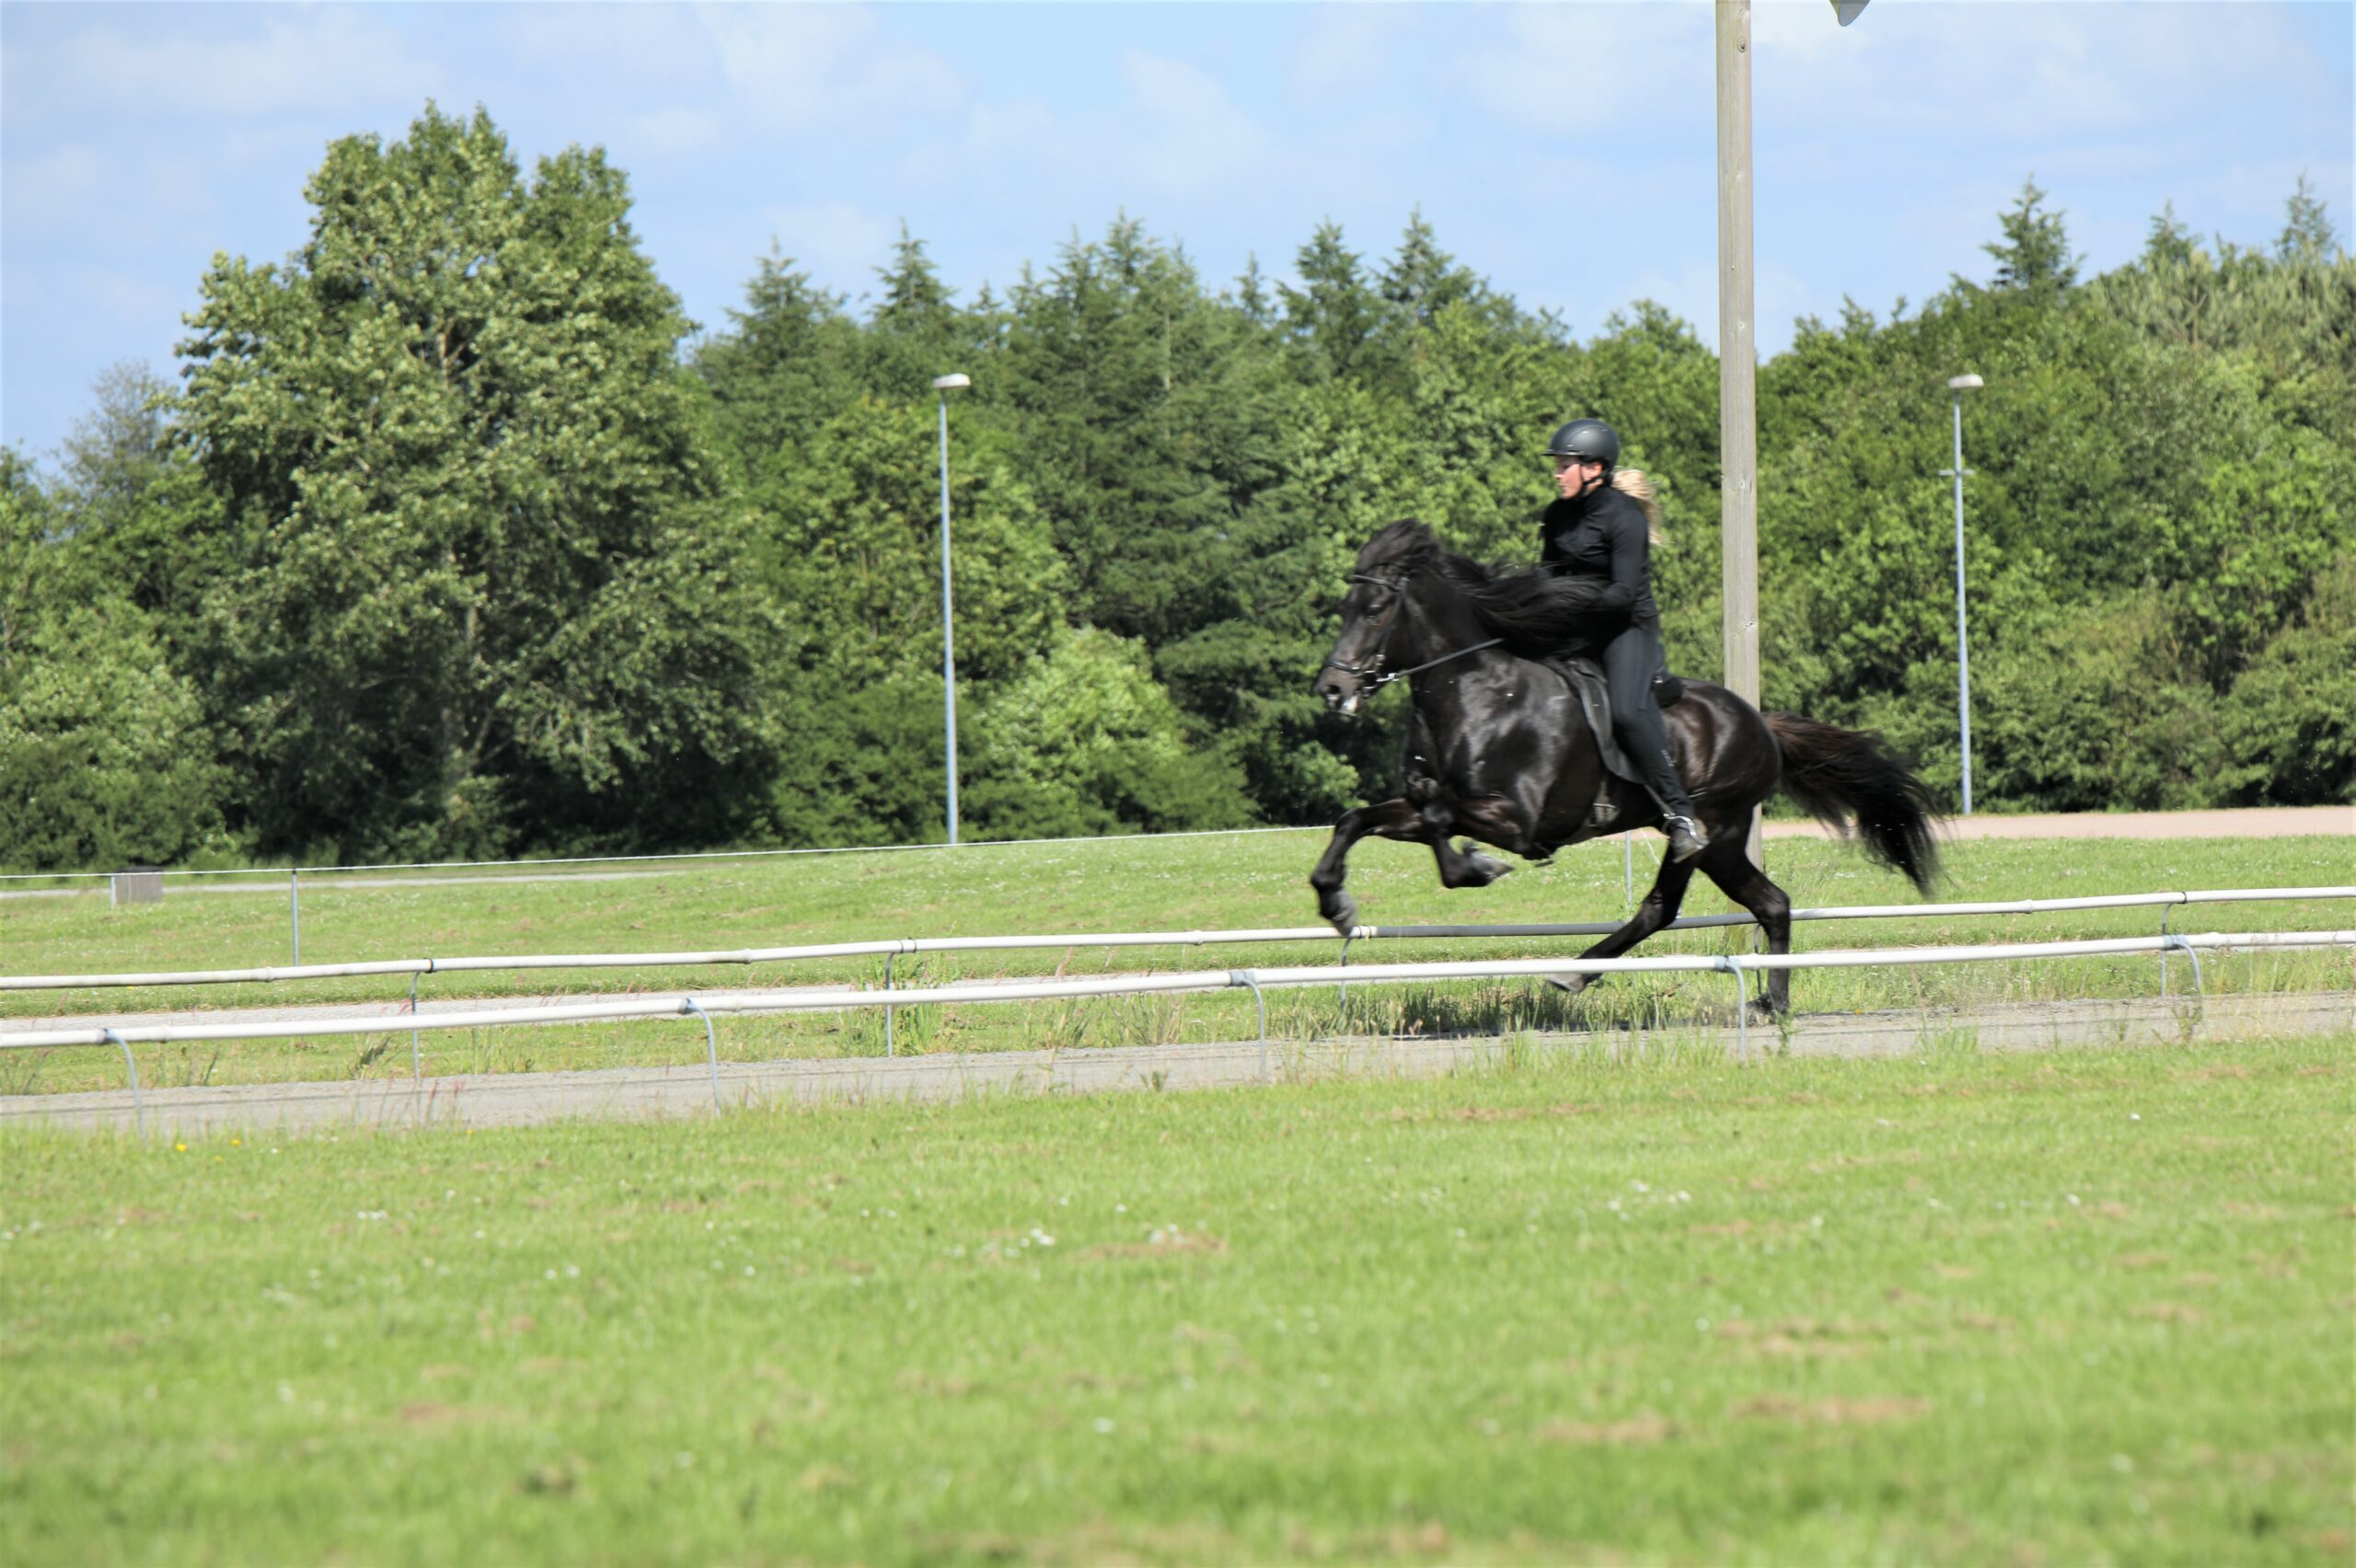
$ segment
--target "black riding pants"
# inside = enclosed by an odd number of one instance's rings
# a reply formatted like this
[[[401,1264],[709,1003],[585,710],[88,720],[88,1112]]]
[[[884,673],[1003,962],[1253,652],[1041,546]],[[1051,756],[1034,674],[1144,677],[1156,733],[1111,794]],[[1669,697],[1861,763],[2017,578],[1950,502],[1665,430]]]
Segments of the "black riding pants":
[[[1652,688],[1653,676],[1665,666],[1662,647],[1656,633],[1642,625],[1631,625],[1605,644],[1600,651],[1617,741],[1632,765],[1639,771],[1666,815],[1693,816],[1693,809],[1675,765],[1663,716],[1655,702]]]

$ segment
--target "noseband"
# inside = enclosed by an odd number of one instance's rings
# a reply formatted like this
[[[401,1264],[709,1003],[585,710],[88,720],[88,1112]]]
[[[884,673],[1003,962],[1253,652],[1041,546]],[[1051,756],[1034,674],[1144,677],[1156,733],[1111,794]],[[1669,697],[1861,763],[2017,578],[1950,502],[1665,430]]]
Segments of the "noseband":
[[[1399,608],[1404,598],[1404,579],[1365,572],[1352,572],[1347,580],[1386,588],[1394,595],[1381,615],[1380,630],[1373,636],[1374,655],[1364,664],[1351,664],[1329,654],[1323,667],[1336,670],[1368,683],[1371,690],[1435,666],[1500,644],[1504,640],[1498,637],[1449,652],[1418,664],[1385,674],[1381,672],[1385,648]]]

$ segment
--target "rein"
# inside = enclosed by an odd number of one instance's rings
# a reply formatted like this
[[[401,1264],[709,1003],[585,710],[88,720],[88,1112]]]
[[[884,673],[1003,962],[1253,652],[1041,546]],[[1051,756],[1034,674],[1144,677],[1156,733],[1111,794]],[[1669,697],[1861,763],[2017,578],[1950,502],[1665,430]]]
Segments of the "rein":
[[[1459,658],[1499,645],[1505,640],[1501,638],[1492,638],[1484,641],[1451,651],[1406,669],[1377,675],[1371,684],[1377,687]]]
[[[1349,581],[1363,582],[1389,589],[1395,597],[1384,613],[1383,628],[1372,663],[1363,666],[1347,664],[1329,656],[1325,665],[1369,682],[1372,690],[1436,666],[1501,644],[1505,640],[1500,637],[1449,651],[1414,666],[1388,673],[1380,673],[1383,644],[1387,643],[1391,623],[1404,597],[1404,584],[1400,581],[1373,574],[1352,572]]]

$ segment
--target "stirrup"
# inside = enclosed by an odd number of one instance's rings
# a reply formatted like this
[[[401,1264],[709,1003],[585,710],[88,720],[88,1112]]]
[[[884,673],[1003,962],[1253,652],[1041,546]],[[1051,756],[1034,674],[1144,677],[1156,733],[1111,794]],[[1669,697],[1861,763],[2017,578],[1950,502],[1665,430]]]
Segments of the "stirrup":
[[[1707,834],[1694,818],[1683,815],[1665,815],[1661,824],[1669,840],[1669,858],[1672,862],[1680,863],[1692,859],[1706,849],[1710,841]]]

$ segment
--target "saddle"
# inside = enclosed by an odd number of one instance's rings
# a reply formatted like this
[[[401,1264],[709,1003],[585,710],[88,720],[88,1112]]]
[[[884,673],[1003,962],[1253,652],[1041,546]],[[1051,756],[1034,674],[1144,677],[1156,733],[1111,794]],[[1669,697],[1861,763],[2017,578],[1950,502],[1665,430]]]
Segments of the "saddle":
[[[1545,664],[1564,677],[1573,692],[1596,739],[1604,767],[1610,774],[1642,787],[1645,781],[1619,748],[1613,728],[1605,674],[1599,662],[1586,655],[1571,654],[1546,658]],[[1665,710],[1681,700],[1686,692],[1683,680],[1663,669],[1654,674],[1651,688],[1656,705]]]

